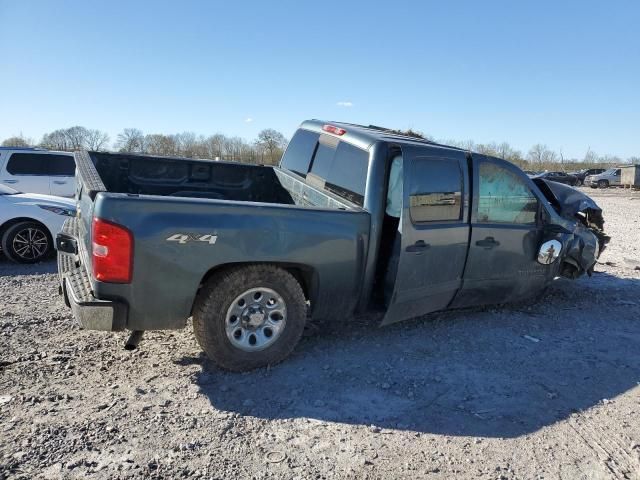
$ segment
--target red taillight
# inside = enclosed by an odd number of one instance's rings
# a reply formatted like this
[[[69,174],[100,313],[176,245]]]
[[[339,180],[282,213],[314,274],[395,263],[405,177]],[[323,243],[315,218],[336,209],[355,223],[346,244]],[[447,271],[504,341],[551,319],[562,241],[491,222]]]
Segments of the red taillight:
[[[133,240],[133,236],[129,230],[119,225],[94,217],[92,228],[92,252],[94,277],[99,281],[113,283],[130,283],[132,278]]]
[[[345,134],[346,130],[335,126],[333,125],[325,124],[322,129],[326,132],[332,133],[340,136]]]

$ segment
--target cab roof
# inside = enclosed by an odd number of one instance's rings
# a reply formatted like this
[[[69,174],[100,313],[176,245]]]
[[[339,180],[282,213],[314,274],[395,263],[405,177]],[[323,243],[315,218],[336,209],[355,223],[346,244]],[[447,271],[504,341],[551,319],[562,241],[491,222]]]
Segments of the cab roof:
[[[427,139],[412,136],[400,133],[396,131],[382,127],[371,125],[367,126],[343,122],[325,121],[314,119],[305,121],[300,126],[300,128],[339,137],[362,148],[368,148],[373,144],[379,141],[397,143],[395,144],[426,145],[451,150],[462,151],[466,150],[460,148],[437,143]],[[325,131],[325,126],[332,126],[345,131],[342,135],[337,135],[329,131]]]

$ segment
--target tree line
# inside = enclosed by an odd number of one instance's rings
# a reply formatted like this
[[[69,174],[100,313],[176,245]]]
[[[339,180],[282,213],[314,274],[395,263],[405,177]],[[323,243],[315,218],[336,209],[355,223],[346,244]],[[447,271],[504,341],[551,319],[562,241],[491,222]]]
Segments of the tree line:
[[[257,164],[277,164],[288,142],[283,134],[271,128],[261,130],[252,142],[236,136],[229,136],[219,133],[207,136],[188,132],[173,134],[147,134],[136,128],[126,128],[118,134],[112,145],[108,134],[99,130],[90,129],[80,126],[74,126],[69,128],[60,129],[44,134],[40,142],[36,142],[21,135],[8,138],[2,142],[2,146],[11,147],[29,147],[33,146],[60,151],[76,151],[81,150],[104,151],[114,150],[120,152],[143,153],[152,155],[173,156],[193,158],[215,159]]]
[[[21,135],[8,138],[2,142],[2,146],[14,146],[21,147],[36,146],[52,150],[69,151],[83,150],[104,151],[110,150],[158,155],[225,160],[257,164],[277,164],[288,142],[285,136],[276,130],[268,128],[261,131],[253,141],[248,141],[240,137],[218,133],[207,136],[188,132],[173,134],[147,134],[136,128],[126,128],[118,134],[113,144],[108,134],[99,130],[86,128],[81,126],[75,126],[68,128],[60,129],[44,134],[40,142],[36,142]],[[560,170],[567,171],[581,168],[604,167],[625,163],[640,163],[640,157],[635,156],[624,159],[611,155],[598,155],[589,148],[583,158],[565,158],[562,152],[557,152],[540,143],[534,145],[525,153],[512,147],[509,143],[477,143],[470,141],[445,140],[437,142],[508,160],[526,170]],[[396,132],[435,141],[433,137],[414,130],[393,130]]]

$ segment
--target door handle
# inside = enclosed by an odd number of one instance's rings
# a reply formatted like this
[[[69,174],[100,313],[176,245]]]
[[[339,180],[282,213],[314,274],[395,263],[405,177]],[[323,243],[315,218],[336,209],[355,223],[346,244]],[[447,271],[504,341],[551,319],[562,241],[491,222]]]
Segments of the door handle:
[[[7,179],[3,180],[3,183],[8,184],[14,184],[18,183],[18,180],[12,179]]]
[[[67,184],[67,181],[55,180],[54,179],[53,183],[59,185],[63,185]]]
[[[426,243],[422,240],[417,240],[414,244],[407,247],[406,247],[405,251],[411,253],[420,253],[430,248],[430,245]]]
[[[500,242],[496,241],[493,237],[487,237],[483,240],[477,241],[476,244],[477,246],[482,247],[486,249],[490,249],[492,248],[500,245]]]

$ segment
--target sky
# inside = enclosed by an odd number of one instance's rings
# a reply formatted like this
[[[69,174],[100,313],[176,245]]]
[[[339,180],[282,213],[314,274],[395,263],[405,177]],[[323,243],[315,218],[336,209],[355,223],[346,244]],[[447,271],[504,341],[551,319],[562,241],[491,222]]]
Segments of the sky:
[[[439,139],[471,140],[482,143],[506,141],[526,153],[534,143],[544,143],[567,158],[582,158],[587,150],[626,158],[640,155],[640,2],[634,1],[437,1],[242,1],[75,1],[0,0],[0,140],[21,133],[38,141],[46,131],[78,125],[107,131],[113,141],[123,128],[136,127],[147,133],[173,133],[189,131],[207,135],[218,132],[253,139],[262,128],[276,128],[289,138],[303,120],[312,118],[415,129]]]

